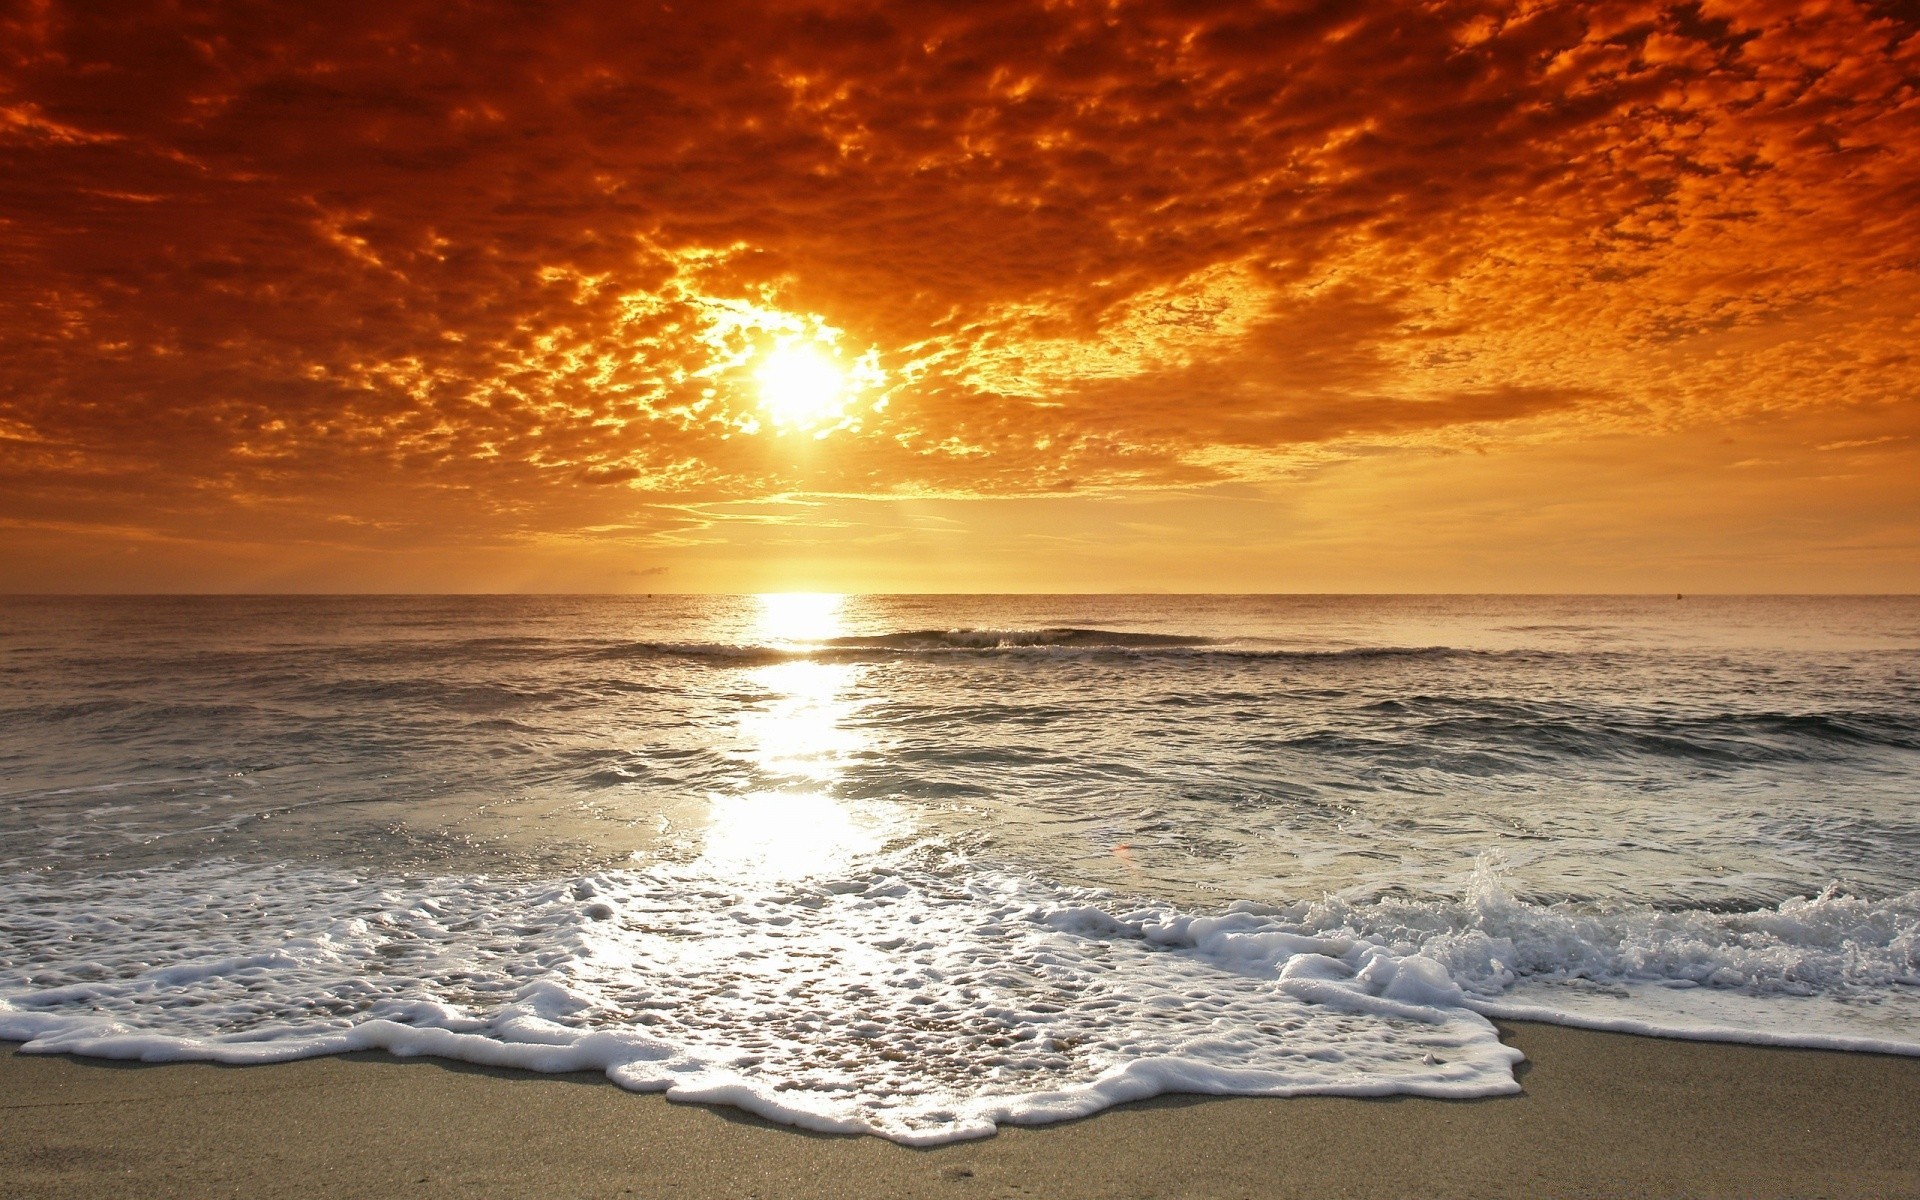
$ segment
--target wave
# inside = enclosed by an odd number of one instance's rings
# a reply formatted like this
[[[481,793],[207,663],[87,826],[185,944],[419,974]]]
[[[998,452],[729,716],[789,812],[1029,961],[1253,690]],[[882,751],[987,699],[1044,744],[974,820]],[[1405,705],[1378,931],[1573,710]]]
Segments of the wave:
[[[949,650],[993,650],[1046,648],[1155,649],[1212,645],[1215,639],[1198,636],[1121,631],[1094,628],[1054,627],[1049,628],[996,630],[987,629],[919,630],[867,636],[850,636],[827,639],[819,645],[834,648],[895,650],[913,652]]]
[[[1279,907],[1242,902],[1208,914],[899,854],[845,874],[770,886],[692,866],[665,866],[530,883],[471,877],[367,879],[346,871],[221,863],[113,876],[0,878],[13,952],[0,977],[0,1035],[36,1052],[249,1063],[373,1048],[545,1071],[598,1069],[626,1088],[736,1106],[791,1125],[929,1144],[989,1134],[999,1124],[1057,1121],[1159,1093],[1481,1096],[1515,1091],[1518,1052],[1501,1043],[1488,1015],[1516,1015],[1692,1036],[1920,1054],[1920,892],[1876,901],[1832,892],[1742,914],[1538,904],[1516,898],[1489,862],[1462,899],[1320,900]]]
[[[1729,711],[1678,715],[1612,707],[1599,710],[1570,703],[1533,703],[1494,698],[1422,695],[1374,702],[1366,710],[1387,720],[1412,748],[1468,744],[1524,756],[1602,759],[1638,756],[1681,759],[1722,765],[1770,761],[1819,761],[1847,755],[1863,748],[1920,750],[1920,725],[1891,713],[1847,710],[1831,712]]]
[[[781,644],[636,641],[587,651],[592,658],[611,660],[678,658],[733,664],[753,664],[802,658],[833,660],[995,653],[1008,654],[1082,654],[1142,657],[1267,660],[1305,663],[1405,659],[1553,657],[1554,652],[1461,650],[1444,646],[1368,646],[1316,649],[1278,648],[1201,636],[1071,627],[1026,629],[983,629],[913,630]]]

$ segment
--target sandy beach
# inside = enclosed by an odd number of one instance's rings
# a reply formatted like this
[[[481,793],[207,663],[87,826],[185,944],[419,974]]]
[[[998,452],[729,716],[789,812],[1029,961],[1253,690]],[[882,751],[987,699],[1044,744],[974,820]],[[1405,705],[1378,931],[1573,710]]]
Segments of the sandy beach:
[[[1521,1095],[1479,1101],[1159,1098],[1054,1127],[1010,1128],[987,1140],[914,1151],[875,1138],[813,1136],[738,1113],[623,1092],[596,1075],[541,1076],[363,1054],[264,1067],[154,1066],[7,1053],[0,1065],[6,1135],[0,1138],[0,1195],[27,1197],[126,1195],[372,1196],[983,1197],[1764,1196],[1920,1196],[1920,1059],[1663,1040],[1506,1022],[1502,1034],[1528,1054]]]

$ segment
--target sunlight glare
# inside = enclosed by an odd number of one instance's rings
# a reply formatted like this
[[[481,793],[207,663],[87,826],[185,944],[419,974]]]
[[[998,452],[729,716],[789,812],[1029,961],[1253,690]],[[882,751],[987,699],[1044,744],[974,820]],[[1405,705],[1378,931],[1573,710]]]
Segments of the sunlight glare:
[[[759,639],[776,644],[811,643],[823,642],[842,635],[843,631],[840,615],[845,599],[843,594],[795,592],[762,594],[755,597],[760,606],[755,632]]]
[[[841,869],[860,857],[877,852],[901,829],[901,817],[883,805],[840,798],[832,792],[848,765],[869,748],[869,734],[856,720],[858,684],[867,668],[857,663],[822,661],[801,650],[842,635],[842,594],[777,593],[759,595],[752,636],[760,643],[796,651],[794,658],[752,668],[744,677],[765,695],[739,718],[740,751],[752,767],[755,782],[739,794],[711,794],[701,860],[709,870],[749,878],[788,879]]]
[[[870,804],[858,805],[818,793],[784,791],[713,797],[700,863],[714,873],[766,880],[795,879],[846,868],[857,858],[880,851],[895,831],[896,820]]]
[[[845,415],[848,381],[844,372],[823,349],[807,341],[785,340],[768,352],[754,375],[760,390],[760,405],[776,427],[809,430],[838,421]]]
[[[856,681],[858,668],[852,664],[797,661],[757,668],[750,676],[754,683],[771,689],[777,697],[764,708],[742,715],[740,727],[763,771],[829,785],[841,774],[845,760],[866,747],[866,737],[843,723],[854,707],[841,696]]]

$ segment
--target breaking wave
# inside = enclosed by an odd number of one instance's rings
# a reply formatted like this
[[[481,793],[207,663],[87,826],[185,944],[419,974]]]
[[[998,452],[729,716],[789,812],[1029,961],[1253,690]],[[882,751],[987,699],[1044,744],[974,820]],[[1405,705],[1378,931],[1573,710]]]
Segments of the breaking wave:
[[[897,854],[881,868],[777,889],[731,886],[709,874],[667,866],[531,884],[470,877],[363,880],[339,871],[225,864],[78,879],[16,878],[0,885],[7,951],[0,968],[0,1035],[40,1051],[153,1060],[271,1061],[369,1048],[545,1071],[597,1069],[627,1088],[734,1106],[812,1130],[872,1133],[918,1145],[989,1134],[999,1123],[1043,1124],[1164,1092],[1466,1096],[1514,1092],[1517,1052],[1501,1043],[1486,1015],[1527,1016],[1656,1032],[1919,1054],[1920,892],[1877,902],[1833,893],[1740,914],[1538,905],[1515,899],[1489,866],[1462,900],[1319,901],[1198,913]]]

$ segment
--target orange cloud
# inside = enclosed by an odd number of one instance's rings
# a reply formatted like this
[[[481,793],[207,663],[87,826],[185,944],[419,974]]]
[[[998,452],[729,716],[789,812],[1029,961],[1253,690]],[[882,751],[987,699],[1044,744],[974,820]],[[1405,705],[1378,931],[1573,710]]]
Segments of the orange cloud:
[[[0,519],[368,542],[564,534],[600,527],[671,529],[686,505],[792,494],[968,497],[1259,482],[1348,457],[1675,430],[1832,409],[1862,442],[1913,436],[1920,312],[1920,37],[1904,8],[1866,3],[1377,4],[1321,3],[585,4],[564,9],[388,1],[330,6],[16,4],[0,35]],[[870,382],[824,439],[765,420],[753,371],[776,337],[816,330]]]

